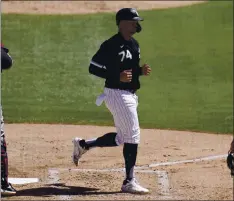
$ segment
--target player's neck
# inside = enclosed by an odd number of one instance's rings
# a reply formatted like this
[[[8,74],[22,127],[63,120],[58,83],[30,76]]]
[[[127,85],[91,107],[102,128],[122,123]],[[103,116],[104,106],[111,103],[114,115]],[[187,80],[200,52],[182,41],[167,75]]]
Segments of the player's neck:
[[[124,40],[128,41],[131,40],[132,36],[133,35],[128,35],[130,34],[126,33],[119,31],[119,32],[124,39]]]

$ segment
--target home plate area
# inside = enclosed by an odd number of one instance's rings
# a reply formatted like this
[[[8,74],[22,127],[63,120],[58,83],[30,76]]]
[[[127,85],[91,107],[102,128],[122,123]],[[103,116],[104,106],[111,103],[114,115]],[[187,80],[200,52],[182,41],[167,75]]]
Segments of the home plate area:
[[[66,188],[67,195],[60,195],[59,199],[76,199],[79,195],[86,199],[94,198],[97,199],[112,199],[122,197],[120,198],[130,198],[134,195],[125,194],[120,191],[121,186],[124,179],[124,171],[116,169],[109,170],[81,169],[49,169],[49,178],[48,183],[57,188]],[[162,192],[158,183],[158,175],[153,171],[145,170],[147,171],[140,170],[136,171],[136,176],[141,185],[150,189],[151,193],[145,196],[152,199],[158,197],[162,197],[159,192]],[[139,199],[142,199],[142,195],[134,196],[134,198],[139,196]]]
[[[14,200],[16,198],[22,200],[109,200],[175,200],[187,198],[189,199],[204,198],[208,199],[221,198],[221,200],[228,200],[232,195],[232,185],[233,181],[228,173],[225,162],[225,155],[218,155],[213,157],[206,157],[198,159],[194,159],[193,162],[189,160],[175,162],[154,164],[155,167],[150,168],[145,166],[138,166],[135,171],[135,175],[141,185],[149,189],[150,193],[146,195],[138,195],[123,193],[120,190],[125,174],[125,170],[122,168],[87,169],[78,167],[76,168],[50,168],[38,172],[39,182],[36,181],[36,178],[27,178],[24,182],[22,178],[19,180],[9,180],[13,183],[21,185],[14,185],[18,191],[16,196],[8,197],[5,199],[10,200]]]
[[[166,171],[158,171],[146,169],[144,170],[136,170],[135,176],[141,185],[149,189],[150,193],[146,195],[136,195],[124,193],[120,191],[125,174],[123,169],[76,169],[57,168],[53,169],[48,169],[48,174],[46,182],[41,180],[38,183],[33,183],[29,184],[29,178],[24,181],[28,183],[14,186],[21,188],[17,193],[18,198],[22,200],[50,200],[54,199],[61,200],[77,200],[81,199],[102,200],[108,200],[119,199],[123,200],[128,199],[138,199],[136,200],[148,199],[152,200],[157,199],[164,200],[172,198],[170,192],[168,179]],[[35,182],[35,178],[31,178],[32,182]],[[5,199],[14,199],[14,197],[9,197]]]

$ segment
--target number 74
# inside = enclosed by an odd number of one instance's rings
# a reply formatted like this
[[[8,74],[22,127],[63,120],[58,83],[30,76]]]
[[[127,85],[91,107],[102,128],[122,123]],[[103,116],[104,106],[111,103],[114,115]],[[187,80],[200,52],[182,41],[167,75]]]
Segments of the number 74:
[[[119,55],[122,55],[121,62],[123,62],[124,58],[127,58],[132,59],[132,55],[129,50],[126,50],[126,53],[123,49],[123,51],[119,52]]]

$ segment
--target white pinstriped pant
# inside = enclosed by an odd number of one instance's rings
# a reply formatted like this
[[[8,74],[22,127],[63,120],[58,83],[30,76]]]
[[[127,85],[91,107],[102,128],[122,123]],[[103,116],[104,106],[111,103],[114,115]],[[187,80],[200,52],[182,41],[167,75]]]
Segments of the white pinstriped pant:
[[[116,141],[117,145],[122,145],[120,144],[126,143],[139,144],[140,142],[140,130],[137,109],[138,103],[138,99],[137,95],[124,90],[114,89],[105,88],[104,91],[105,97],[104,99],[106,106],[112,114],[113,116],[117,132]]]

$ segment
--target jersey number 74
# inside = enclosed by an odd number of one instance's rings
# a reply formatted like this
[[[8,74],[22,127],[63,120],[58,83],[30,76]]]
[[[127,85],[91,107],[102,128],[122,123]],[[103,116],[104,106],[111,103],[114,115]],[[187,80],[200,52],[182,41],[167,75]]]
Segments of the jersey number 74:
[[[117,54],[121,55],[121,61],[122,63],[125,58],[128,59],[132,59],[132,55],[129,50],[124,51],[126,50],[124,50],[120,52]]]

